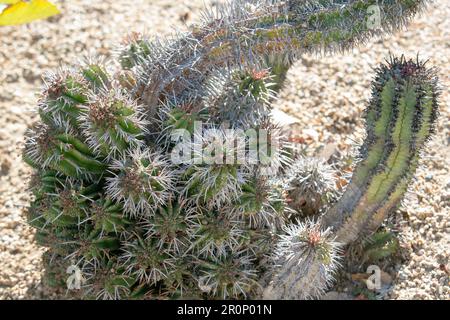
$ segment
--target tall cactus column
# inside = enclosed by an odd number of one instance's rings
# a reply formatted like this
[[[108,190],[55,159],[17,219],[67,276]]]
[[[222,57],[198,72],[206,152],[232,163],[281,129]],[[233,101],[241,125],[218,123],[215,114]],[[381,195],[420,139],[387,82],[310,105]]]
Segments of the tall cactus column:
[[[380,67],[372,87],[372,98],[366,111],[366,120],[367,136],[365,144],[361,147],[360,154],[361,159],[354,172],[352,180],[341,199],[324,217],[324,225],[334,228],[339,242],[347,244],[362,234],[375,231],[386,217],[388,213],[398,205],[408,186],[416,170],[422,149],[434,130],[434,123],[437,116],[437,80],[432,70],[426,68],[423,62],[401,59],[391,59],[388,64]]]

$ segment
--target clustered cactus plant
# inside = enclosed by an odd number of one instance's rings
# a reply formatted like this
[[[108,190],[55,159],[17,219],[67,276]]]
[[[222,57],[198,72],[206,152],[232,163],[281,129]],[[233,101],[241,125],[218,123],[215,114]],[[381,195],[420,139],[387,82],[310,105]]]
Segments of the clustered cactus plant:
[[[46,86],[39,102],[40,121],[28,132],[24,152],[24,160],[36,169],[31,184],[35,199],[29,208],[29,223],[36,228],[37,242],[50,248],[45,257],[48,277],[54,285],[65,285],[66,268],[71,265],[81,269],[83,298],[316,298],[332,283],[334,271],[338,268],[342,248],[361,236],[375,231],[389,212],[398,204],[414,173],[424,144],[431,134],[437,114],[437,81],[434,73],[419,61],[393,58],[377,70],[366,114],[367,134],[354,175],[341,198],[324,211],[330,200],[337,197],[334,170],[320,160],[297,157],[270,118],[271,105],[290,65],[303,53],[344,50],[378,32],[366,25],[367,10],[376,0],[304,1],[238,0],[227,3],[216,13],[208,12],[204,23],[170,40],[155,40],[136,33],[128,37],[118,55],[119,68],[112,69],[101,60],[89,59],[76,70],[65,69],[46,77]],[[382,13],[381,28],[390,31],[404,25],[407,19],[422,8],[423,0],[389,0],[378,4]]]

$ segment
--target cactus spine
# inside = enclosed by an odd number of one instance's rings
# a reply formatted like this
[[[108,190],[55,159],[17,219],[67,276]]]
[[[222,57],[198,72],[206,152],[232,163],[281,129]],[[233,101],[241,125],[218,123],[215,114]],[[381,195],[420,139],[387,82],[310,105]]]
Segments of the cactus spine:
[[[271,283],[265,288],[263,297],[267,299],[308,299],[320,296],[324,291],[333,281],[333,274],[339,265],[340,244],[334,241],[330,228],[322,231],[320,223],[309,220],[288,225],[284,229],[286,235],[281,235],[281,239],[278,243],[275,251],[276,263],[275,267],[277,270]]]
[[[431,72],[418,62],[395,60],[382,68],[374,83],[373,98],[367,113],[368,143],[361,148],[362,160],[344,196],[323,218],[296,222],[299,217],[290,198],[316,197],[310,213],[318,214],[330,197],[317,197],[320,192],[332,192],[332,171],[317,172],[326,164],[318,163],[312,169],[289,157],[288,146],[270,119],[271,104],[289,66],[304,52],[344,50],[376,33],[366,25],[367,8],[376,0],[315,1],[237,0],[225,4],[217,14],[207,13],[205,22],[182,35],[166,40],[153,40],[134,34],[128,38],[119,54],[120,69],[111,74],[102,60],[89,59],[76,70],[62,70],[46,77],[46,86],[39,102],[40,121],[27,135],[23,158],[38,171],[31,182],[35,198],[29,209],[29,223],[37,229],[36,240],[51,249],[49,276],[60,284],[61,270],[71,264],[81,269],[85,277],[82,294],[86,298],[244,298],[262,296],[261,280],[274,275],[263,296],[279,298],[311,298],[320,295],[333,280],[333,272],[339,265],[340,248],[363,232],[376,229],[388,211],[396,205],[404,192],[417,164],[421,147],[431,134],[436,114],[436,84]],[[406,23],[407,19],[422,8],[421,0],[393,0],[379,4],[384,14],[381,27],[389,32]],[[242,161],[255,149],[256,162]],[[266,257],[271,255],[275,257],[271,263]],[[371,211],[361,210],[366,204]]]

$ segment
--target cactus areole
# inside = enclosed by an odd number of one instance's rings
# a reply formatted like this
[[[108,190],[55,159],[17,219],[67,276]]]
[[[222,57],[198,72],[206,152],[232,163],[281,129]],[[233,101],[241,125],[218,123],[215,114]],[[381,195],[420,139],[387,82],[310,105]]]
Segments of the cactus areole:
[[[36,230],[36,242],[49,248],[44,257],[48,284],[78,288],[82,298],[106,299],[227,298],[307,299],[319,297],[334,281],[333,275],[339,266],[343,247],[378,228],[389,212],[396,208],[414,174],[424,145],[433,132],[437,113],[437,80],[432,69],[420,61],[393,57],[377,69],[365,115],[367,135],[351,180],[341,198],[326,206],[330,198],[336,197],[333,170],[321,161],[295,157],[270,116],[271,106],[291,64],[303,53],[343,51],[383,31],[390,32],[404,26],[410,17],[423,8],[423,0],[394,0],[378,2],[374,0],[308,1],[243,0],[227,2],[216,12],[206,11],[204,22],[177,36],[166,39],[154,39],[138,34],[130,35],[120,48],[115,69],[100,59],[88,59],[76,69],[64,69],[46,76],[38,107],[40,119],[27,133],[23,158],[35,171],[31,183],[34,199],[28,211],[28,221]],[[377,5],[381,13],[380,25],[375,29],[366,21],[372,5]],[[78,283],[68,280],[68,270],[76,270]]]

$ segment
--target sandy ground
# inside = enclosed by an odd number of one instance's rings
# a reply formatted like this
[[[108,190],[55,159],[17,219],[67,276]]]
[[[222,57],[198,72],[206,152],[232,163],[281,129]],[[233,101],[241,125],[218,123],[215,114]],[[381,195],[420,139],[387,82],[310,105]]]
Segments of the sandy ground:
[[[450,195],[450,109],[449,82],[450,68],[450,1],[437,0],[404,31],[377,40],[345,54],[337,54],[332,57],[306,56],[293,67],[288,76],[288,82],[276,104],[277,108],[297,118],[301,128],[299,134],[305,143],[313,147],[335,144],[340,152],[347,153],[360,135],[362,124],[360,114],[370,93],[367,89],[373,76],[372,67],[387,57],[389,53],[413,56],[419,53],[422,58],[430,58],[430,64],[438,66],[443,89],[441,100],[441,114],[436,136],[430,144],[429,149],[415,180],[398,214],[402,245],[410,257],[406,263],[396,266],[394,277],[385,298],[398,299],[450,299],[449,282],[450,223],[449,219]],[[24,210],[30,198],[26,188],[30,171],[20,160],[20,148],[26,128],[35,118],[36,94],[42,85],[41,74],[47,70],[55,69],[61,64],[72,65],[85,54],[96,53],[109,55],[113,47],[130,31],[145,31],[151,34],[169,34],[175,27],[184,28],[184,24],[196,21],[203,4],[203,0],[179,1],[156,0],[116,1],[102,1],[75,0],[58,2],[64,15],[18,27],[0,27],[0,299],[32,299],[61,297],[40,283],[42,273],[41,254],[46,250],[33,243],[33,230],[25,224]]]

